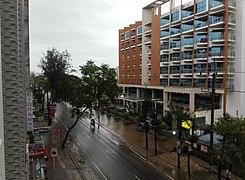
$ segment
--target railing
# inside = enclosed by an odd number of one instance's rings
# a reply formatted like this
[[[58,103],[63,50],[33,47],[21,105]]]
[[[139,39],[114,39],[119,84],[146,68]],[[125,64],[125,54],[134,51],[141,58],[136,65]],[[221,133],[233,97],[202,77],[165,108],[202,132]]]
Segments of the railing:
[[[169,44],[161,44],[160,48],[161,46],[161,50],[168,50],[169,48]]]
[[[182,41],[182,45],[183,47],[186,46],[192,46],[193,44],[193,40],[191,41]]]
[[[210,20],[210,24],[214,24],[217,23],[225,21],[224,20],[224,18],[222,17],[212,17],[214,18]]]
[[[182,27],[182,32],[189,31],[189,30],[193,30],[193,26],[184,26],[186,27]]]
[[[200,28],[206,26],[207,26],[207,22],[203,22],[197,21],[199,22],[195,22],[195,26],[194,24],[195,28]]]
[[[180,56],[175,56],[177,57],[170,57],[170,61],[180,61]]]
[[[181,73],[192,73],[192,69],[183,69],[182,68]]]
[[[224,56],[224,52],[222,51],[220,52],[209,52],[209,56]]]
[[[163,38],[169,36],[169,32],[161,31],[161,38]]]
[[[217,1],[212,1],[211,5],[210,3],[210,8],[213,8],[218,6],[225,5],[221,2]]]
[[[228,5],[235,8],[236,6],[236,2],[232,0],[229,0],[228,3]]]
[[[172,43],[170,44],[170,48],[180,48],[180,42],[178,43]]]
[[[185,18],[190,16],[193,15],[193,12],[189,11],[182,10],[182,18]]]
[[[169,24],[169,20],[165,19],[161,19],[160,26],[163,26]]]
[[[194,68],[194,72],[197,73],[203,73],[207,72],[207,69],[205,68]]]
[[[211,34],[210,39],[211,41],[220,40],[224,40],[224,39],[223,35],[212,36]]]
[[[160,62],[168,62],[169,60],[169,58],[160,58]]]
[[[207,58],[206,52],[205,54],[194,54],[194,58]]]
[[[172,70],[170,70],[170,74],[179,74],[180,72],[180,70],[174,69]]]
[[[180,33],[180,29],[171,29],[171,30],[170,34],[173,35]]]
[[[182,55],[182,60],[191,59],[192,59],[193,56],[191,55]]]
[[[194,83],[194,87],[198,88],[202,88],[206,87],[206,83]]]

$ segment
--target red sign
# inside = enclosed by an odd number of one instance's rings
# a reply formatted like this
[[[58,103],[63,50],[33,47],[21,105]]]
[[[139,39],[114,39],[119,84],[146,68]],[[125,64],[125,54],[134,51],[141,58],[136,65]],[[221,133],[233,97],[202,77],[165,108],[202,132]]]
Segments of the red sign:
[[[47,152],[48,152],[47,148],[39,150],[30,150],[29,153],[29,158],[41,157],[46,156],[47,156]]]
[[[53,128],[53,132],[60,132],[61,130],[61,128]]]
[[[49,113],[52,118],[54,118],[55,114],[55,106],[54,105],[50,105]]]

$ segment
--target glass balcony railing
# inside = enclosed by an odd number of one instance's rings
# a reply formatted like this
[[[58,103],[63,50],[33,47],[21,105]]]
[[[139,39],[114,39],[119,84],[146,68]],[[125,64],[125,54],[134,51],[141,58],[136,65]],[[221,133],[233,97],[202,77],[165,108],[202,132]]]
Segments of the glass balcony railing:
[[[160,58],[160,62],[168,62],[169,60],[169,58]]]
[[[214,52],[210,51],[209,54],[210,57],[215,56],[224,56],[224,52],[220,51],[222,52]]]
[[[172,35],[179,34],[180,33],[180,29],[175,28],[171,28],[171,30],[170,34]]]
[[[169,20],[167,19],[161,19],[160,26],[163,26],[169,24]]]
[[[187,32],[185,31],[193,30],[193,26],[182,26],[182,32]]]
[[[179,74],[180,72],[180,70],[176,69],[172,69],[174,70],[170,70],[170,74]]]
[[[218,6],[224,5],[222,2],[218,1],[211,1],[210,5],[210,9],[214,8]]]
[[[224,39],[223,35],[219,35],[213,36],[212,35],[208,38],[210,38],[210,41],[225,40]]]
[[[182,68],[181,73],[192,73],[192,69],[183,69]]]
[[[169,32],[163,31],[161,31],[161,38],[163,38],[169,36]]]
[[[194,58],[206,58],[207,56],[205,52],[205,54],[203,53],[201,54],[194,54]]]
[[[178,43],[172,43],[170,44],[170,48],[180,48],[180,42],[176,42]]]
[[[197,28],[200,28],[206,26],[207,26],[207,22],[199,21],[195,21],[194,25],[196,29]]]
[[[222,17],[217,17],[211,16],[210,19],[210,24],[215,24],[221,22],[225,21],[223,20],[225,19],[221,16]]]
[[[170,57],[170,61],[180,61],[180,56],[173,56],[175,57]]]
[[[168,50],[169,48],[169,44],[161,44],[160,49],[163,50]]]
[[[193,15],[193,12],[191,11],[182,10],[182,18],[185,18],[190,16]]]
[[[182,60],[191,59],[192,59],[192,55],[182,55]]]

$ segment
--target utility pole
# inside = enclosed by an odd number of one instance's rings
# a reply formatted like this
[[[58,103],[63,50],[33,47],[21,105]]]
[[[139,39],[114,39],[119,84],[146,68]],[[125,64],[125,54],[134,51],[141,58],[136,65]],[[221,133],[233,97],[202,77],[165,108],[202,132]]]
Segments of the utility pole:
[[[154,135],[155,141],[155,157],[157,154],[157,130],[158,126],[157,113],[157,105],[155,102],[155,137]]]
[[[47,90],[47,106],[48,120],[48,126],[51,126],[52,122],[51,123],[50,113],[50,109],[49,108],[50,104],[48,92]]]
[[[178,162],[178,169],[180,169],[180,162],[181,148],[181,121],[182,121],[179,116],[178,114],[177,122],[178,120],[177,124],[178,130],[178,135],[177,148]]]
[[[214,131],[213,129],[214,121],[214,117],[215,101],[215,86],[216,76],[216,72],[214,72],[212,78],[212,87],[211,102],[211,120],[210,135],[210,141],[209,156],[209,161],[210,175],[212,172],[213,156],[213,135]]]

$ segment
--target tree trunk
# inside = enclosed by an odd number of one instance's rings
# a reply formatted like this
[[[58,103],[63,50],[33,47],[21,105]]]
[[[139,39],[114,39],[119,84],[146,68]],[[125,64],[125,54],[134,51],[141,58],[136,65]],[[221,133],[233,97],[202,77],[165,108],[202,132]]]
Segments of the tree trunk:
[[[86,108],[79,114],[81,115],[77,116],[77,118],[75,122],[73,124],[68,130],[66,133],[65,137],[62,143],[61,147],[64,148],[68,138],[71,130],[75,127],[78,121],[85,111],[86,110],[88,109]]]

